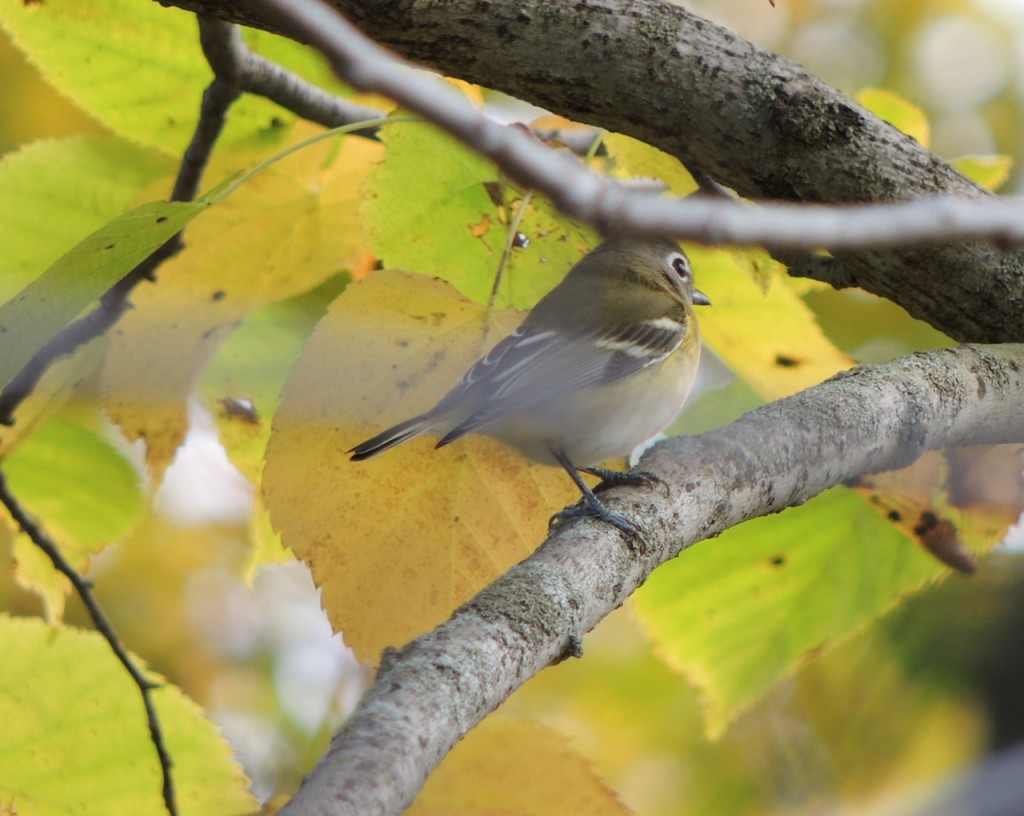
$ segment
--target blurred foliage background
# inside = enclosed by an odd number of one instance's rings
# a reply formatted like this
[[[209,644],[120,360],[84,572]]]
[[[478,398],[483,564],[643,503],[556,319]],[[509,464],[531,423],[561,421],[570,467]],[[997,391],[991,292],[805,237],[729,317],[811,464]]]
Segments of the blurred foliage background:
[[[971,578],[956,577],[902,605],[896,613],[806,665],[741,716],[715,741],[707,740],[699,696],[653,656],[625,609],[615,614],[586,640],[586,657],[548,670],[507,703],[504,713],[531,716],[568,734],[631,808],[640,814],[880,812],[905,813],[939,795],[955,775],[1024,739],[1024,655],[1018,641],[1024,618],[1024,564],[1012,544],[986,559]],[[201,704],[230,739],[261,797],[279,796],[293,790],[357,699],[368,675],[327,624],[309,574],[302,565],[290,560],[248,574],[252,489],[222,454],[212,419],[196,411],[189,436],[132,537],[95,558],[89,575],[125,642]],[[802,65],[850,95],[869,85],[895,91],[923,108],[931,125],[932,148],[943,157],[999,153],[1014,157],[1014,171],[1003,193],[1021,192],[1024,183],[1021,117],[1024,94],[1024,2],[1009,0],[776,0],[702,0],[687,7]],[[859,360],[874,361],[947,342],[891,305],[860,294],[812,291],[805,296],[833,342]],[[0,37],[0,153],[40,139],[104,130],[49,87],[4,36]],[[43,615],[41,601],[18,587],[7,569],[0,572],[0,607],[21,615]],[[69,600],[67,621],[89,625],[75,599]]]

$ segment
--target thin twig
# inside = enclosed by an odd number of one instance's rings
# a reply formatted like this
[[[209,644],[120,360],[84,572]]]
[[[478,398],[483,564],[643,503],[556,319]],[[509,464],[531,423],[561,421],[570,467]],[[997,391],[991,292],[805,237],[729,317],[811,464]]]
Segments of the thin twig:
[[[533,195],[533,191],[526,191],[519,204],[509,225],[507,238],[495,274],[487,304],[488,313],[493,311],[497,298],[501,282],[511,256],[513,248],[517,246],[522,237],[519,232],[519,227],[526,214]]]
[[[304,119],[332,128],[387,116],[386,112],[372,107],[355,103],[335,96],[254,52],[246,45],[237,26],[204,16],[200,21],[201,37],[204,53],[210,65],[218,76],[231,78],[245,92],[263,96]],[[376,138],[377,127],[355,133],[365,137]]]
[[[735,192],[720,183],[709,174],[700,168],[690,164],[683,163],[687,170],[698,186],[698,189],[695,194],[716,198],[735,201],[738,197]]]
[[[128,297],[137,285],[145,280],[155,281],[156,271],[162,263],[178,254],[184,247],[183,235],[180,231],[138,265],[105,293],[94,311],[67,326],[44,345],[0,393],[0,424],[11,425],[17,408],[33,390],[43,375],[56,360],[72,353],[83,345],[107,332],[129,308]],[[236,80],[216,75],[204,93],[197,127],[183,157],[171,196],[171,201],[188,201],[193,199],[200,186],[203,173],[225,121],[227,111],[242,92]],[[200,26],[202,32],[204,25],[201,19]]]
[[[766,247],[772,250],[860,249],[909,246],[958,240],[984,240],[1003,248],[1024,245],[1024,207],[1019,199],[941,195],[906,201],[863,204],[793,204],[765,202],[754,207],[719,196],[698,196],[679,200],[633,190],[611,178],[592,172],[568,155],[545,146],[516,127],[507,127],[485,117],[458,91],[438,77],[421,72],[372,41],[330,7],[320,2],[295,3],[288,0],[259,0],[277,28],[299,40],[309,42],[328,57],[339,76],[358,89],[384,94],[439,126],[476,151],[496,162],[504,173],[526,187],[542,191],[563,213],[596,226],[601,232],[682,238],[699,243]]]
[[[157,752],[163,779],[162,792],[164,803],[169,816],[178,816],[172,776],[172,760],[165,744],[159,718],[151,693],[162,686],[147,678],[120,641],[111,623],[93,595],[91,584],[68,563],[57,545],[25,511],[10,490],[4,473],[0,469],[0,502],[6,507],[12,518],[35,545],[47,555],[57,571],[67,578],[82,601],[97,631],[107,642],[114,654],[130,676],[140,692],[146,715],[150,738]]]
[[[35,387],[42,376],[56,360],[107,332],[129,308],[128,297],[137,285],[145,280],[153,281],[161,264],[181,251],[184,246],[183,234],[179,232],[156,250],[107,291],[91,313],[67,326],[47,343],[12,380],[0,395],[0,422],[12,425],[14,412]],[[151,740],[156,750],[163,776],[162,795],[169,816],[177,816],[171,757],[165,745],[159,720],[151,695],[157,685],[148,680],[129,655],[93,595],[90,584],[65,560],[56,545],[24,511],[8,488],[4,475],[0,471],[0,500],[26,534],[50,559],[57,570],[68,578],[87,610],[97,631],[102,635],[141,692]],[[243,90],[233,77],[216,74],[203,96],[197,127],[182,160],[171,196],[172,201],[191,201],[198,191],[203,174],[225,121],[227,111]],[[201,38],[205,46],[211,39],[208,26],[200,19]]]
[[[238,26],[211,18],[202,18],[203,47],[208,62],[217,74],[235,79],[246,93],[263,96],[303,119],[331,128],[387,117],[387,111],[340,98],[255,52],[246,45]],[[558,142],[574,153],[584,156],[600,139],[602,131],[596,128],[573,128],[567,129],[540,127],[532,131],[539,138]],[[378,140],[379,127],[374,126],[351,133],[356,136]]]

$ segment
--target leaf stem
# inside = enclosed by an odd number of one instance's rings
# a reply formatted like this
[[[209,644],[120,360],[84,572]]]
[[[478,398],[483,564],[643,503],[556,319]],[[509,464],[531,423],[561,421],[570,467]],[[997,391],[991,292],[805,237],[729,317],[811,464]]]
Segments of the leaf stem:
[[[385,117],[360,121],[328,130],[305,139],[262,161],[239,176],[233,178],[208,192],[205,196],[210,203],[220,203],[255,176],[286,157],[317,142],[337,136],[380,127],[387,124],[403,122],[421,122],[425,120],[415,116],[399,116],[389,118]]]

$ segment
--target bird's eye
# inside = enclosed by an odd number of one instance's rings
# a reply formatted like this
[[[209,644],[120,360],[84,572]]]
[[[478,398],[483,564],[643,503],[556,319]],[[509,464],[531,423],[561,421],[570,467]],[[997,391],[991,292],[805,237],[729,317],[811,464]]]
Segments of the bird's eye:
[[[669,258],[669,263],[674,272],[684,281],[688,281],[691,276],[691,272],[689,263],[686,257],[680,254],[675,254]]]

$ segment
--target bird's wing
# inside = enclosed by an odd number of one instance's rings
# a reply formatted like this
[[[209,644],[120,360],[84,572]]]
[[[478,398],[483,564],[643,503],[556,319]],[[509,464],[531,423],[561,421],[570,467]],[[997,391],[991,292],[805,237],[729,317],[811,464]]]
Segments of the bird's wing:
[[[469,370],[452,397],[471,388],[479,389],[480,397],[478,407],[438,442],[438,448],[507,415],[519,412],[573,391],[622,379],[647,366],[661,361],[679,346],[685,336],[686,326],[674,318],[662,317],[596,332],[579,333],[568,337],[553,331],[532,331],[524,326],[506,338]]]

